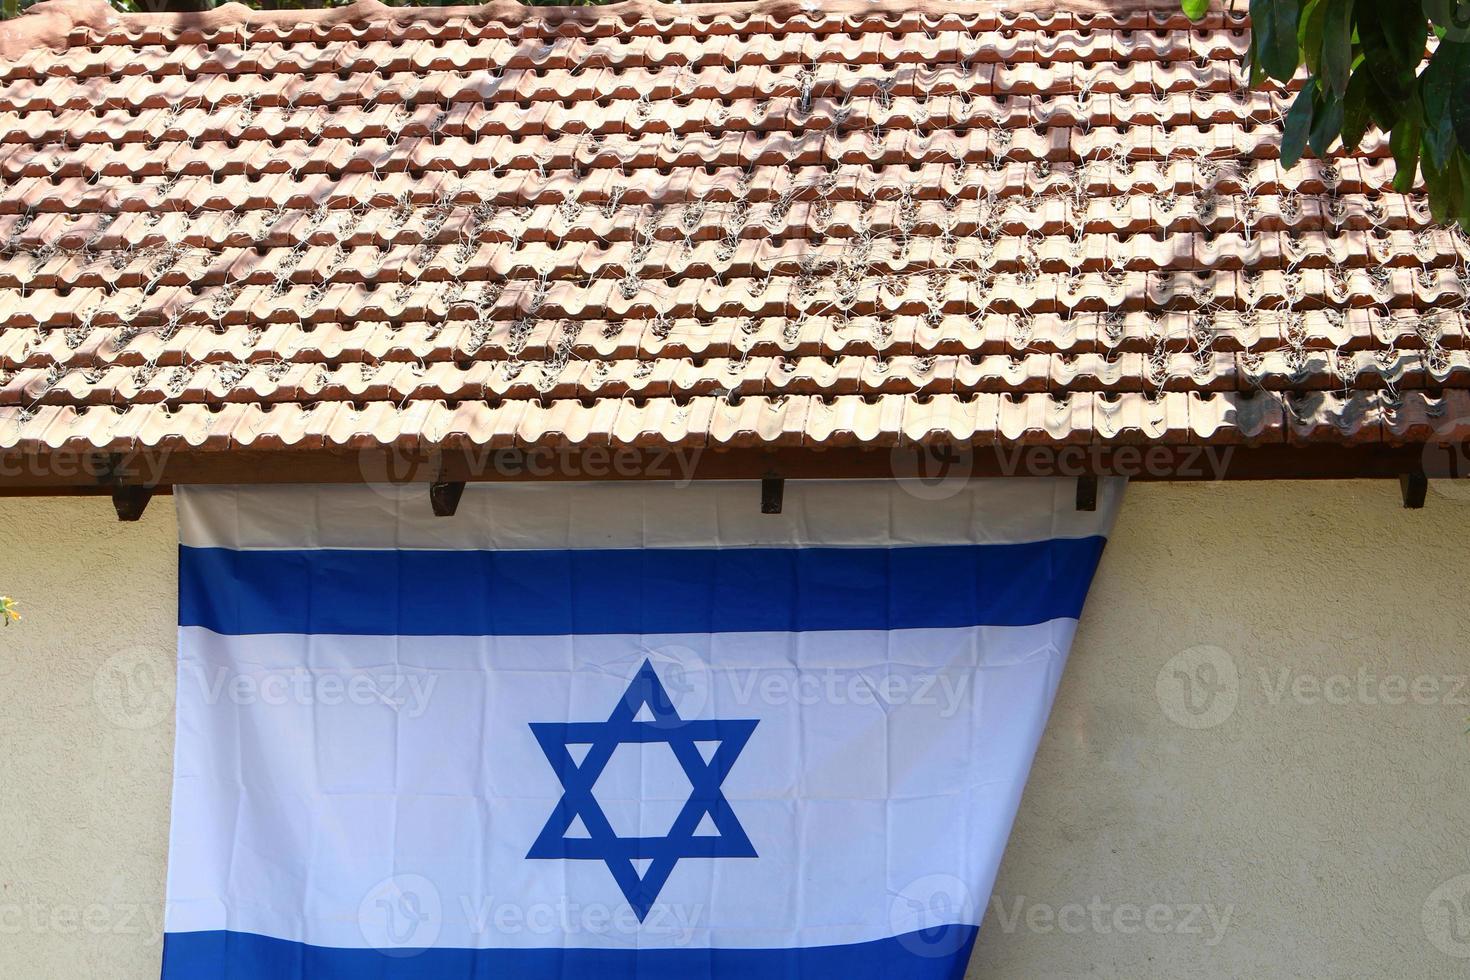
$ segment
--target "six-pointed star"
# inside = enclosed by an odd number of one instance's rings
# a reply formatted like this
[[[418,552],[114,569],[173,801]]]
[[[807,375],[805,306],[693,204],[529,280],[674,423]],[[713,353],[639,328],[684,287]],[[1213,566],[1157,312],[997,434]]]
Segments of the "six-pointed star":
[[[530,723],[531,729],[562,784],[563,795],[526,857],[534,859],[600,860],[604,862],[641,922],[680,859],[757,857],[756,851],[720,788],[757,724],[757,720],[684,720],[679,715],[650,662],[646,660],[606,722],[558,723]],[[693,791],[665,837],[618,838],[591,790],[620,743],[667,743],[691,783]],[[579,816],[589,836],[569,838],[565,834]],[[719,835],[694,835],[707,814]],[[590,747],[579,766],[566,746],[585,745]],[[719,743],[707,762],[697,743]],[[649,721],[634,720],[645,705],[653,718]],[[633,864],[640,859],[650,862],[641,877]]]

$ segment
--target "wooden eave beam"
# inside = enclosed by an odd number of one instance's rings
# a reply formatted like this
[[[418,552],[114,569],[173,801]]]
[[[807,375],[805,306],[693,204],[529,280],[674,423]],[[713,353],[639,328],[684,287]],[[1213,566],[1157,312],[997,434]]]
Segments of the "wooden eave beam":
[[[394,482],[441,484],[492,481],[682,480],[707,479],[762,481],[778,472],[783,479],[908,478],[927,473],[920,450],[871,447],[720,449],[678,448],[612,450],[604,446],[579,452],[514,449],[464,452],[380,453],[369,450],[345,451],[175,451],[155,456],[144,453],[113,453],[101,467],[94,454],[49,453],[37,456],[0,453],[0,496],[95,494],[176,484],[359,483],[387,478]],[[1425,466],[1445,455],[1425,452],[1424,445],[1340,444],[1292,445],[1282,443],[1256,446],[1055,446],[959,447],[946,461],[948,477],[1126,477],[1136,482],[1289,479],[1400,479],[1411,473],[1434,479],[1468,475]]]

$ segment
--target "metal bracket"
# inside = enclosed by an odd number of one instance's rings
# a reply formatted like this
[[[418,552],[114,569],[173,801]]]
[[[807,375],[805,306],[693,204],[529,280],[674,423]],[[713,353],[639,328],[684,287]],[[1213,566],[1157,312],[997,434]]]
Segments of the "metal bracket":
[[[117,487],[112,492],[112,500],[118,520],[125,522],[134,522],[139,521],[153,495],[153,487],[134,485]]]
[[[98,484],[110,489],[116,515],[119,521],[135,522],[140,520],[153,494],[154,488],[148,485],[123,483],[124,456],[119,453],[108,453],[95,456]]]
[[[773,515],[782,513],[785,479],[777,477],[764,477],[761,481],[761,514]]]
[[[1428,483],[1427,477],[1423,472],[1405,473],[1400,476],[1400,489],[1404,509],[1423,509],[1426,500]]]
[[[430,501],[434,515],[440,517],[451,517],[455,515],[466,485],[462,482],[434,482],[430,484],[429,491]]]
[[[1080,476],[1077,481],[1075,503],[1075,509],[1080,512],[1095,512],[1097,508],[1098,488],[1098,478],[1094,476]]]

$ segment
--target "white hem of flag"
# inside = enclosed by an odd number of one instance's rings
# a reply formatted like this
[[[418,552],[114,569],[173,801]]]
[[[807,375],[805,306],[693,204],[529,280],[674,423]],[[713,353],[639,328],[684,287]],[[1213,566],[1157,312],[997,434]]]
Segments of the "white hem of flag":
[[[469,549],[494,550],[764,547],[894,547],[969,544],[1010,544],[1105,534],[1119,506],[1125,480],[1101,480],[1096,512],[1075,510],[1075,480],[1008,478],[973,481],[961,486],[927,484],[914,480],[853,481],[787,480],[781,515],[761,514],[757,481],[702,481],[692,488],[669,482],[531,483],[469,483],[453,519],[433,516],[426,484],[330,486],[302,485],[178,488],[180,537],[183,546],[239,549]]]

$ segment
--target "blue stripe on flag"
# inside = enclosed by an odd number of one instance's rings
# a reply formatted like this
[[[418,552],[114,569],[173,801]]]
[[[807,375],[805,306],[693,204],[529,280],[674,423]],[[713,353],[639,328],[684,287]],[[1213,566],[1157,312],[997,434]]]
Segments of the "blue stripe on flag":
[[[166,934],[164,945],[162,980],[473,980],[562,980],[577,975],[603,980],[781,980],[961,980],[978,930],[972,925],[946,925],[921,933],[850,945],[780,949],[652,949],[630,950],[560,949],[457,949],[395,950],[390,955],[371,949],[325,948],[246,933],[218,931]]]
[[[1029,625],[1078,615],[1106,539],[1097,536],[1026,543],[882,548],[765,548],[499,551],[410,550],[245,550],[180,547],[180,623],[224,634],[499,635],[638,634],[886,629]]]

